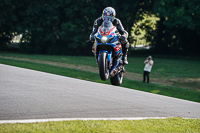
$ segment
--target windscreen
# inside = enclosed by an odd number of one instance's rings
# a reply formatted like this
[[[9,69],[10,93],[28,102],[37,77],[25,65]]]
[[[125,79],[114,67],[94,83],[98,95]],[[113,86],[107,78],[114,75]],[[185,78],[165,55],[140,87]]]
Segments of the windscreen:
[[[106,21],[104,21],[101,26],[102,31],[105,33],[109,31],[113,26],[112,22],[108,21],[104,22]]]

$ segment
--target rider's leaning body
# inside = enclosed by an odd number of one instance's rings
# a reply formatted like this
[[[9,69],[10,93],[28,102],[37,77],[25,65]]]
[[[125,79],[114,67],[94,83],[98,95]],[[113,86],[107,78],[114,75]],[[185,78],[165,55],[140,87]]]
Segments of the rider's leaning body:
[[[124,30],[124,29],[121,22],[118,18],[115,18],[116,14],[115,10],[111,7],[108,7],[104,9],[101,17],[100,17],[94,21],[93,30],[91,34],[90,35],[90,40],[94,40],[94,34],[97,33],[99,26],[101,26],[101,24],[105,21],[111,21],[114,26],[116,26],[116,27],[118,31],[121,35],[121,40],[122,40],[121,42],[122,46],[123,58],[124,64],[127,65],[128,63],[127,56],[129,45],[129,43],[127,39],[128,37],[128,32]]]

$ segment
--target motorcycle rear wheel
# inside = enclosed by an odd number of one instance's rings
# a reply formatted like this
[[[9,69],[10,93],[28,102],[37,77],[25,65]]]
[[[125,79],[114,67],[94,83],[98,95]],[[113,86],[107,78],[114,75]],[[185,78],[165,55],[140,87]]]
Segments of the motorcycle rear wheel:
[[[123,72],[121,72],[117,73],[114,77],[110,77],[110,81],[112,85],[116,85],[117,86],[121,85],[123,78]]]
[[[100,78],[104,81],[106,81],[107,80],[109,75],[108,62],[107,53],[103,52],[105,53],[101,53],[99,63],[99,68]]]

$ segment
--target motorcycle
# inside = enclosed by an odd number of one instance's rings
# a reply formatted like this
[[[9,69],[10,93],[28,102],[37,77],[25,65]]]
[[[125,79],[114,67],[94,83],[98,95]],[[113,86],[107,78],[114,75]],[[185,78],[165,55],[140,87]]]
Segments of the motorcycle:
[[[117,30],[117,28],[110,22],[103,22],[101,26],[98,28],[98,32],[94,35],[94,39],[95,39],[93,47],[94,49],[94,54],[96,58],[98,67],[99,67],[99,72],[101,80],[106,81],[110,76],[110,81],[112,85],[116,85],[117,86],[121,85],[123,79],[124,67],[122,59],[122,54],[123,56],[122,50],[122,46],[120,42],[120,36],[121,36]]]

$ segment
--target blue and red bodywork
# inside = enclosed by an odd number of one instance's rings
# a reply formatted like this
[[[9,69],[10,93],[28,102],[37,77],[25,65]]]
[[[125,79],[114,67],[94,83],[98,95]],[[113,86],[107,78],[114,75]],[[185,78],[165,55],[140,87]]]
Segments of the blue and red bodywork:
[[[115,26],[108,31],[109,32],[104,33],[101,29],[101,27],[99,27],[98,31],[95,35],[95,41],[94,45],[95,49],[95,53],[96,59],[100,59],[99,58],[102,52],[106,52],[108,57],[108,63],[110,76],[114,76],[118,70],[119,64],[121,62],[122,58],[122,47],[120,42],[118,38],[119,35]],[[106,40],[102,39],[106,37],[107,38]]]

